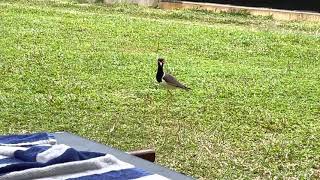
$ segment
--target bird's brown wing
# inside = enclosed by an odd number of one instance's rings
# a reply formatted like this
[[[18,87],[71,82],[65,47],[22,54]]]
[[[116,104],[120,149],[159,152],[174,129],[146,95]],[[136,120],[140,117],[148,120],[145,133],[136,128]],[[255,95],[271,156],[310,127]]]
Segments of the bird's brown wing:
[[[171,75],[166,73],[163,78],[164,81],[168,84],[172,86],[184,89],[191,89],[189,88],[188,88],[177,80],[176,78]]]

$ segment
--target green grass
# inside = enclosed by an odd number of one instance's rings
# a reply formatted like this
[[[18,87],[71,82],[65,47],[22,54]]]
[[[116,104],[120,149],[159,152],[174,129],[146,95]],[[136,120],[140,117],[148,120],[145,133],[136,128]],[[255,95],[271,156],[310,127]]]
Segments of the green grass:
[[[319,178],[320,168],[320,23],[276,21],[269,17],[253,17],[247,14],[218,14],[197,10],[169,11],[125,5],[107,6],[100,4],[81,4],[75,1],[35,1],[8,1],[0,0],[0,133],[4,134],[46,131],[68,131],[126,151],[149,148],[155,148],[157,153],[157,163],[180,172],[199,178],[209,179],[218,178],[232,179],[273,178],[289,178],[295,177],[300,179]],[[174,99],[168,100],[166,91],[159,88],[155,82],[156,58],[159,54],[167,59],[166,69],[192,88],[192,92],[174,91]],[[158,41],[161,46],[157,53]]]

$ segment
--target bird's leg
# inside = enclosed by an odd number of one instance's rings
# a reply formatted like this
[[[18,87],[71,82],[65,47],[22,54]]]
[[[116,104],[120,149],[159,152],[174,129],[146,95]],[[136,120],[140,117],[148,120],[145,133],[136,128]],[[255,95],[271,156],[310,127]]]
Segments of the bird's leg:
[[[168,89],[169,96],[168,96],[171,103],[172,103],[172,102],[174,99],[173,93],[169,90]]]
[[[167,90],[170,95],[171,97],[172,95],[172,94],[170,90],[169,89]]]

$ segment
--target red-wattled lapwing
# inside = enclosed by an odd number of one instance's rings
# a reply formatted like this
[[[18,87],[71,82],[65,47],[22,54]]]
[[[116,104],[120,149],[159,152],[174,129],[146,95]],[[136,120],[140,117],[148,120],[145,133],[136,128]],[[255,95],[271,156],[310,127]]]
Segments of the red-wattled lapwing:
[[[158,68],[156,76],[157,82],[164,87],[168,89],[169,93],[171,94],[169,90],[170,89],[178,89],[189,90],[191,89],[187,87],[181,83],[173,76],[169,74],[164,72],[163,67],[165,62],[163,58],[158,58]]]
[[[163,58],[158,58],[158,68],[156,76],[157,82],[168,90],[169,94],[172,95],[169,89],[178,89],[189,90],[191,89],[187,87],[181,83],[173,76],[169,74],[164,72],[163,67],[165,62]],[[180,120],[178,120],[178,128],[176,136],[177,137],[179,142],[180,142],[180,136],[179,138],[180,130]],[[170,107],[169,103],[166,107],[167,107],[167,112],[170,112],[169,107]],[[170,97],[171,99],[171,96]]]

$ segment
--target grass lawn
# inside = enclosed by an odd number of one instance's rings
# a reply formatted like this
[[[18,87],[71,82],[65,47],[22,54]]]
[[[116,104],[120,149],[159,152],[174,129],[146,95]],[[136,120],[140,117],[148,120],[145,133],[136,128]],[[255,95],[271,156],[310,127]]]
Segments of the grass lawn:
[[[215,14],[199,10],[171,11],[122,5],[112,6],[82,4],[75,1],[59,0],[54,1],[42,0],[0,0],[0,133],[5,134],[44,131],[68,131],[123,150],[133,150],[149,148],[155,148],[157,153],[157,163],[197,178],[211,179],[216,178],[284,178],[295,177],[305,179],[320,177],[320,22],[285,22],[263,17],[254,17],[244,14]],[[159,88],[155,80],[157,54],[167,58],[166,69],[194,90],[189,92],[175,91],[173,99],[167,98],[167,92]]]

